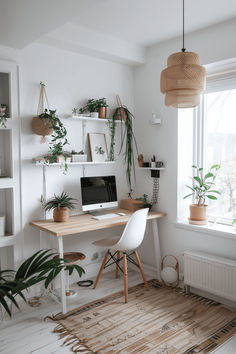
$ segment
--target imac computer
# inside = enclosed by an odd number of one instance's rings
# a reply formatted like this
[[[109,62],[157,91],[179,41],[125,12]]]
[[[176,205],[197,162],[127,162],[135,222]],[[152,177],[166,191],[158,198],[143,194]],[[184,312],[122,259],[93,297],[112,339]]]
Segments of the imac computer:
[[[97,211],[102,209],[106,209],[118,207],[117,193],[116,188],[116,181],[115,176],[100,176],[96,177],[81,177],[80,181],[81,183],[82,208],[83,211]],[[107,216],[110,214],[106,214]]]

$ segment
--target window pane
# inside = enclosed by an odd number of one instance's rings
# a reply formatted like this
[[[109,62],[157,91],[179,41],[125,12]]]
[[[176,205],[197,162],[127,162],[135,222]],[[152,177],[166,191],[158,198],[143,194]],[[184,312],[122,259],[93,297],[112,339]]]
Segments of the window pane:
[[[205,95],[206,101],[206,141],[205,158],[206,166],[208,167],[216,163],[220,163],[221,167],[217,179],[217,188],[223,194],[218,197],[218,201],[209,201],[209,215],[217,219],[227,218],[230,223],[236,215],[236,89],[232,90],[229,90],[211,93]]]

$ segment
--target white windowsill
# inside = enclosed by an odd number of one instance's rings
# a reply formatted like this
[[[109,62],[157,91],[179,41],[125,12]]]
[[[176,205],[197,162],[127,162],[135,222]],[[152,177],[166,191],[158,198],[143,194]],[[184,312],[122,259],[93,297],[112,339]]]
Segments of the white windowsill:
[[[189,224],[185,219],[178,219],[175,225],[178,228],[189,230],[200,233],[205,233],[213,236],[227,238],[236,240],[236,230],[232,227],[234,226],[219,224],[209,222],[207,225],[201,226]]]

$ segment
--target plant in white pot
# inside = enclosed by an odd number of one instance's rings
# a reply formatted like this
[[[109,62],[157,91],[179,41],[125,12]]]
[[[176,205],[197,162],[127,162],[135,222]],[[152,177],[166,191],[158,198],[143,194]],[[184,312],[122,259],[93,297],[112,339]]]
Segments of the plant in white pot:
[[[190,197],[194,196],[197,202],[196,204],[192,204],[188,207],[190,207],[190,212],[189,223],[197,225],[204,225],[208,223],[207,214],[207,205],[205,204],[206,198],[213,200],[217,200],[216,195],[222,194],[214,188],[217,175],[218,171],[220,168],[220,164],[215,164],[211,166],[210,171],[205,174],[204,175],[203,168],[194,165],[192,166],[194,174],[193,179],[193,186],[185,186],[191,190],[191,193],[185,196],[184,199]]]

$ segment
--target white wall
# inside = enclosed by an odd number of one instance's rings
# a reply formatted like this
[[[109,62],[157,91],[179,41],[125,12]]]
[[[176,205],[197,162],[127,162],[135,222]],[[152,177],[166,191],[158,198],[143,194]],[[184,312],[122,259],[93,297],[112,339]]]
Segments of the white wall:
[[[106,97],[111,107],[108,112],[112,113],[112,106],[116,106],[115,95],[118,93],[125,104],[132,110],[134,109],[133,88],[133,69],[126,65],[103,60],[58,49],[42,44],[32,44],[22,51],[15,51],[0,47],[0,58],[15,60],[19,63],[20,71],[20,103],[22,127],[21,143],[22,163],[22,197],[24,240],[23,251],[24,257],[28,257],[35,251],[39,249],[39,232],[31,228],[28,224],[30,220],[42,218],[43,214],[40,204],[40,197],[42,193],[42,167],[37,167],[32,163],[31,159],[48,151],[48,144],[40,144],[40,137],[33,134],[31,127],[32,116],[36,116],[39,93],[39,82],[43,81],[46,85],[50,108],[56,108],[59,115],[63,120],[68,130],[68,137],[70,144],[67,149],[82,150],[82,123],[71,119],[66,119],[71,113],[72,108],[80,106],[89,98]],[[74,166],[69,169],[68,175],[64,176],[59,167],[52,167],[47,169],[47,196],[51,197],[55,193],[60,193],[64,190],[80,201],[75,212],[78,213],[81,209],[79,179],[83,172],[82,167]],[[121,228],[95,233],[88,233],[78,236],[69,237],[65,242],[65,249],[83,251],[87,257],[85,264],[92,263],[93,254],[97,251],[96,247],[91,245],[92,241],[111,233],[120,234]],[[120,198],[124,197],[127,191],[125,175],[120,157],[118,163],[113,166],[105,167],[92,166],[86,168],[86,175],[105,175],[116,174],[117,180],[118,194]],[[105,132],[109,143],[109,131],[105,123],[88,123],[87,132]],[[120,132],[117,127],[117,141],[116,150],[118,150]],[[49,247],[49,243],[45,242],[45,247]]]
[[[151,47],[147,51],[147,60],[146,64],[135,68],[135,104],[136,126],[136,136],[139,143],[140,153],[144,153],[147,158],[154,154],[166,163],[166,170],[161,172],[160,185],[160,197],[157,209],[167,213],[167,217],[159,222],[162,254],[174,254],[178,256],[181,262],[181,255],[184,250],[202,250],[226,256],[235,258],[235,241],[180,229],[175,227],[177,212],[177,162],[178,143],[177,139],[178,135],[178,110],[164,106],[164,96],[160,92],[160,77],[161,71],[166,67],[168,55],[181,50],[181,39],[177,38]],[[236,27],[236,19],[228,22],[196,32],[186,36],[186,44],[187,50],[198,52],[201,59],[201,64],[207,64],[230,58],[236,57],[235,35]],[[152,251],[153,247],[150,235],[148,235],[142,249],[142,257],[145,263],[151,265],[155,265]],[[149,175],[141,171],[138,176],[138,183],[137,183],[139,194],[141,194],[145,191],[151,193],[152,186],[151,185],[152,181]],[[161,115],[162,121],[162,126],[152,126],[148,123],[151,117],[152,110]],[[188,153],[179,155],[182,165],[186,159],[188,165]],[[186,151],[191,150],[191,146],[187,145],[185,147]],[[183,145],[180,150],[184,151]],[[182,194],[179,198],[183,198]]]

